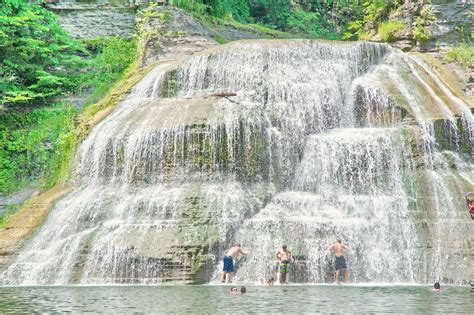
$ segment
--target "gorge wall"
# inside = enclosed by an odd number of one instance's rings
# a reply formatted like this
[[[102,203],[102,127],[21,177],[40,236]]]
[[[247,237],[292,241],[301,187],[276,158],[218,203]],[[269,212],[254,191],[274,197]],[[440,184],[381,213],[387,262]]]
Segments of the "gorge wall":
[[[57,14],[59,23],[63,26],[68,33],[77,38],[86,38],[91,39],[106,36],[114,36],[129,37],[135,32],[135,17],[139,6],[149,2],[147,1],[121,0],[58,0],[46,4],[47,8]]]
[[[157,42],[150,42],[145,56],[158,64],[105,119],[93,129],[78,151],[72,190],[53,207],[45,223],[0,278],[1,284],[136,283],[159,283],[169,281],[201,283],[215,280],[223,252],[237,240],[252,252],[246,261],[239,262],[238,279],[252,282],[271,273],[274,252],[284,241],[297,257],[293,281],[319,283],[330,281],[333,270],[325,248],[337,238],[341,238],[353,248],[347,255],[355,282],[429,283],[440,277],[445,283],[467,283],[472,269],[473,226],[465,210],[464,193],[474,188],[473,167],[471,158],[473,121],[470,102],[452,90],[421,56],[405,54],[386,45],[363,42],[331,42],[304,40],[250,40],[217,46],[204,26],[191,37],[182,17],[172,14],[165,23],[161,18],[152,22],[169,28]]]

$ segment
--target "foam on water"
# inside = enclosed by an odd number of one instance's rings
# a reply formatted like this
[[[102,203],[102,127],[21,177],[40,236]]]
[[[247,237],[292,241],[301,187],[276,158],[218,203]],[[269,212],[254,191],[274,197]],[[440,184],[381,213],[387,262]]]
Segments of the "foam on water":
[[[465,273],[448,273],[449,265],[470,269],[468,259],[461,248],[469,247],[465,236],[470,234],[470,226],[462,222],[462,189],[472,184],[472,165],[463,154],[464,134],[472,129],[472,117],[467,115],[468,107],[447,88],[421,61],[382,45],[370,43],[335,43],[301,40],[286,41],[249,41],[232,43],[199,53],[180,63],[161,64],[148,74],[113,112],[93,129],[78,151],[72,192],[56,204],[44,225],[1,277],[1,284],[58,284],[159,283],[163,281],[191,282],[197,270],[204,270],[205,279],[218,277],[220,256],[234,240],[243,243],[252,253],[236,272],[239,279],[252,282],[273,273],[273,257],[278,246],[286,242],[298,257],[292,275],[294,281],[316,283],[332,282],[331,256],[324,250],[337,238],[343,238],[351,247],[348,257],[353,281],[372,283],[410,283],[431,282],[433,277],[446,277],[457,284],[466,280]],[[442,119],[453,145],[444,149],[440,145],[435,122]]]

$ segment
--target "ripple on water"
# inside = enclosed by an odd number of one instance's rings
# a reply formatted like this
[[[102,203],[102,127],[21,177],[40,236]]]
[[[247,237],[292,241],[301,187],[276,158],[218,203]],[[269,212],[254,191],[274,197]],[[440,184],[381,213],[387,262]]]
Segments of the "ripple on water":
[[[6,287],[0,288],[0,310],[5,313],[54,312],[122,312],[169,313],[198,312],[203,313],[240,311],[249,312],[385,312],[410,313],[417,312],[456,313],[468,313],[472,311],[474,296],[469,293],[469,288],[456,286],[443,288],[442,292],[433,292],[429,286],[396,286],[320,285],[307,286],[296,285],[267,287],[250,285],[245,295],[230,295],[230,286],[98,286]]]

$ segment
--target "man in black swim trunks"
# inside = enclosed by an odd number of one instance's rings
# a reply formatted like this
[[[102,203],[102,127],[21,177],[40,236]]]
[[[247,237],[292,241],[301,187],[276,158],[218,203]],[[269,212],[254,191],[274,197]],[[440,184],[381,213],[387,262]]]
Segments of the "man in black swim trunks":
[[[328,248],[329,251],[333,251],[336,257],[335,262],[335,268],[336,272],[335,277],[336,283],[339,283],[340,271],[343,270],[344,272],[344,279],[347,283],[348,279],[348,270],[344,256],[343,257],[344,250],[349,250],[349,247],[346,246],[342,244],[342,241],[338,239],[337,241]]]

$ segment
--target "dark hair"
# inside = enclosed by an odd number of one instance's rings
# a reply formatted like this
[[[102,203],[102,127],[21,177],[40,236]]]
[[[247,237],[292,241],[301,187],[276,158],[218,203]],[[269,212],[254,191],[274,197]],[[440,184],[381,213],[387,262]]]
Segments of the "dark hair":
[[[287,249],[287,245],[282,245],[282,249]]]
[[[268,279],[269,282],[273,282],[276,280],[272,277]]]
[[[244,286],[242,286],[240,290],[241,293],[246,293],[246,287]]]
[[[343,242],[339,239],[337,239],[338,244],[339,243],[341,243]]]
[[[440,283],[439,282],[435,282],[434,284],[434,288],[436,289],[440,289]]]

